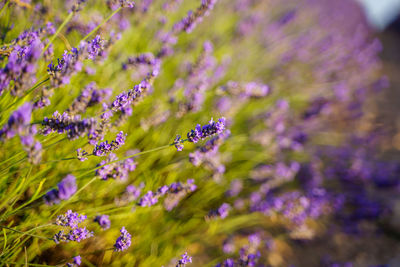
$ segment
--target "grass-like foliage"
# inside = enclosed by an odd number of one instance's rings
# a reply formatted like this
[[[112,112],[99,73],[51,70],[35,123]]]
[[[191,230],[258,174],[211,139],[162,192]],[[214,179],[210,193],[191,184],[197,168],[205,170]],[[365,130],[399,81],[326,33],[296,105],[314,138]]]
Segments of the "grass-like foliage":
[[[368,254],[368,240],[390,244],[393,235],[391,197],[398,183],[398,163],[385,160],[385,142],[391,136],[377,124],[375,98],[388,83],[381,72],[380,43],[374,39],[357,4],[349,0],[137,0],[67,0],[3,0],[0,8],[0,266],[257,266],[332,266],[382,264],[394,254],[389,248],[379,255]],[[363,245],[349,245],[361,239]]]

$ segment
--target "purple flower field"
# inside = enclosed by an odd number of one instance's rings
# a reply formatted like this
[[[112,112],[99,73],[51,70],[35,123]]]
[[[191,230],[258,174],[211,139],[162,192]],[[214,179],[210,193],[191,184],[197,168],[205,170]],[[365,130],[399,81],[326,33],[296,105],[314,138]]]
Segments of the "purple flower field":
[[[393,154],[393,142],[398,136],[383,123],[380,99],[390,84],[381,54],[385,49],[368,23],[361,6],[354,0],[73,0],[2,0],[0,7],[0,266],[154,266],[267,267],[296,266],[363,267],[400,266],[400,162]]]

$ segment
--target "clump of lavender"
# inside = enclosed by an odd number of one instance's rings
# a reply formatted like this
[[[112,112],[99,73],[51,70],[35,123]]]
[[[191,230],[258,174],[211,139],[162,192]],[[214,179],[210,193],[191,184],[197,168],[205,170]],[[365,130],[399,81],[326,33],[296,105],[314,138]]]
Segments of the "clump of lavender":
[[[124,134],[123,131],[120,131],[117,135],[116,139],[108,143],[108,141],[102,142],[95,147],[93,151],[93,155],[98,156],[104,156],[108,154],[112,151],[119,149],[125,142],[125,141],[127,134]]]
[[[114,245],[114,251],[119,252],[128,249],[131,245],[131,236],[127,230],[126,231],[125,227],[122,227],[120,231],[121,233],[121,234],[117,239],[115,244]]]
[[[118,160],[118,159],[114,153],[110,153],[107,158],[107,159],[101,162],[96,166],[104,166],[96,171],[96,175],[101,177],[100,178],[104,180],[112,179],[116,179],[124,181],[128,178],[129,172],[134,171],[136,168],[136,164],[132,158],[129,158],[123,161],[115,162],[110,164],[110,162],[112,162]]]
[[[189,254],[186,251],[181,257],[181,259],[179,259],[177,264],[176,267],[182,267],[187,265],[185,264],[192,263],[192,257],[187,255]]]
[[[47,205],[51,205],[60,203],[61,200],[66,200],[70,198],[77,190],[76,180],[74,176],[69,174],[57,185],[58,189],[53,189],[47,192],[44,196],[44,200]]]
[[[105,230],[109,228],[110,228],[111,224],[110,220],[108,215],[100,215],[95,217],[94,222],[97,222],[103,230]]]

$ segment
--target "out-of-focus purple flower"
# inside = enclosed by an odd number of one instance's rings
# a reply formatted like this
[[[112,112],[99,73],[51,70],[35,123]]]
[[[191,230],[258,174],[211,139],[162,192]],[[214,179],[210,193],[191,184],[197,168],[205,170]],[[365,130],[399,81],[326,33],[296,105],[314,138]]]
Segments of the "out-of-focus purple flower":
[[[216,267],[235,267],[235,261],[233,259],[229,258],[225,260],[222,264],[220,263],[215,266]]]
[[[187,265],[185,264],[192,263],[192,257],[188,256],[187,252],[185,252],[181,257],[181,258],[178,262],[176,266],[177,267],[182,267]]]
[[[79,255],[74,257],[73,258],[73,262],[71,263],[67,263],[67,266],[69,267],[73,267],[80,266],[81,264],[81,256]]]
[[[23,135],[30,123],[32,111],[32,104],[29,102],[27,102],[24,104],[17,110],[12,113],[6,125],[4,125],[2,129],[0,131],[0,138],[3,139],[7,139],[11,138],[16,135]]]
[[[111,94],[111,90],[109,89],[97,89],[96,83],[92,82],[91,82],[84,88],[82,92],[74,101],[66,111],[67,114],[71,116],[86,111],[87,108],[93,106],[98,103],[101,103],[102,100],[110,96]]]
[[[201,6],[197,8],[193,13],[193,11],[189,11],[186,17],[184,18],[179,22],[174,25],[173,30],[173,31],[177,33],[183,31],[190,33],[202,19],[203,17],[208,15],[210,11],[211,10],[212,10],[217,0],[202,0]]]
[[[100,176],[101,179],[106,180],[110,179],[110,178],[114,179],[125,180],[129,177],[129,172],[134,171],[136,168],[136,164],[132,158],[129,158],[123,161],[116,162],[109,164],[111,162],[118,160],[118,159],[115,154],[111,153],[110,153],[107,158],[107,159],[101,162],[96,166],[100,166],[105,165],[96,171],[96,175]]]
[[[105,230],[109,228],[110,228],[111,224],[110,220],[108,215],[100,215],[95,217],[94,221],[98,223],[103,230]]]
[[[231,206],[227,203],[223,203],[218,209],[210,211],[208,216],[211,217],[219,217],[223,219],[227,217],[230,210],[231,210]]]
[[[147,207],[155,205],[158,201],[158,195],[154,195],[152,191],[149,191],[139,200],[138,205],[144,207],[149,206]]]
[[[15,96],[22,96],[25,91],[30,88],[32,84],[36,81],[35,75],[36,71],[36,62],[39,58],[44,45],[40,39],[43,32],[41,29],[37,31],[27,31],[22,33],[17,39],[13,41],[14,45],[11,47],[11,51],[8,57],[8,61],[4,68],[0,68],[0,96],[6,88],[11,88],[11,94]]]
[[[52,189],[45,194],[43,198],[46,204],[48,205],[52,205],[60,203],[61,200],[60,199],[58,195],[58,190],[56,189]]]
[[[67,200],[68,199],[76,192],[77,188],[75,176],[69,174],[57,185],[58,187],[58,197],[63,200]]]
[[[122,227],[120,231],[121,233],[121,234],[117,239],[115,244],[114,245],[114,251],[119,252],[128,249],[131,245],[131,236],[125,228],[126,227]]]

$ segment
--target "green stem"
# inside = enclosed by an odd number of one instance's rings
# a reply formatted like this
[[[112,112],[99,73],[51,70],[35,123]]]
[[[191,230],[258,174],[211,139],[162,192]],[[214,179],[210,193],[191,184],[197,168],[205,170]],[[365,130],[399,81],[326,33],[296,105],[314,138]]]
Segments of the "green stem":
[[[4,5],[2,9],[0,11],[0,16],[1,16],[4,10],[8,7],[9,1],[7,1]]]
[[[51,44],[55,39],[57,36],[65,26],[72,18],[74,14],[74,12],[71,12],[68,16],[53,35],[52,36],[49,40],[48,44],[46,45],[41,54],[41,57],[47,49],[48,49]]]
[[[6,226],[0,225],[0,228],[2,228],[15,232],[20,233],[20,234],[34,237],[47,240],[53,240],[53,239],[46,237],[37,235],[29,234],[25,232],[14,229]]]

